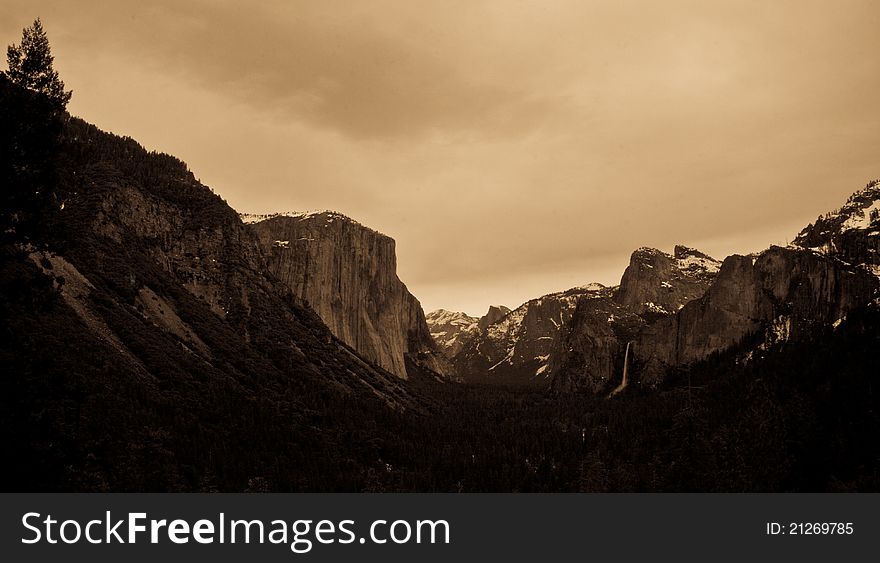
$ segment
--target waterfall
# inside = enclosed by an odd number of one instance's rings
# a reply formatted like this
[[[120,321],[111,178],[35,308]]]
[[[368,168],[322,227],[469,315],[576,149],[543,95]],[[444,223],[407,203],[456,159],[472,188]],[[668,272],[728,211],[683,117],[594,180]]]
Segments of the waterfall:
[[[628,383],[628,373],[630,354],[631,346],[635,341],[628,341],[626,346],[624,360],[623,370],[621,383],[609,394],[609,398],[614,396],[621,392],[627,387]]]

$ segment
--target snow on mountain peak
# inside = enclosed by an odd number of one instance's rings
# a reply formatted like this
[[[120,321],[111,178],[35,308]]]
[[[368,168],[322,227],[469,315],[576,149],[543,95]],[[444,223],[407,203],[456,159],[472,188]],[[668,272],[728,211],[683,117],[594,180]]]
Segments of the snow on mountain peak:
[[[873,180],[867,184],[865,188],[852,194],[841,208],[819,217],[816,222],[805,227],[792,242],[791,246],[809,249],[822,249],[835,244],[835,239],[844,233],[852,231],[870,231],[869,235],[880,234],[880,180]]]
[[[841,230],[866,229],[876,223],[880,214],[880,200],[875,200],[865,207],[859,207],[852,210],[846,219],[841,225]]]
[[[694,248],[682,245],[676,245],[672,254],[650,247],[640,247],[633,252],[633,257],[641,261],[644,267],[651,269],[655,266],[652,258],[662,256],[672,261],[679,270],[688,273],[717,273],[721,267],[721,262]]]
[[[462,312],[450,311],[443,309],[439,309],[426,314],[426,320],[433,325],[440,325],[449,324],[467,327],[476,323],[478,319],[470,316]]]
[[[426,314],[426,321],[432,336],[437,344],[451,356],[459,350],[466,340],[477,332],[479,319],[461,312],[439,309]]]
[[[865,188],[856,192],[849,197],[843,207],[830,215],[843,219],[839,227],[840,231],[859,229],[867,229],[878,222],[880,218],[880,179],[868,183]]]
[[[606,286],[597,282],[593,282],[586,285],[573,288],[575,290],[579,290],[591,292],[596,291],[601,291],[607,288]]]
[[[677,259],[676,261],[678,268],[685,271],[692,270],[700,270],[716,274],[719,270],[722,263],[710,257],[704,255],[700,256],[692,255],[688,255]]]

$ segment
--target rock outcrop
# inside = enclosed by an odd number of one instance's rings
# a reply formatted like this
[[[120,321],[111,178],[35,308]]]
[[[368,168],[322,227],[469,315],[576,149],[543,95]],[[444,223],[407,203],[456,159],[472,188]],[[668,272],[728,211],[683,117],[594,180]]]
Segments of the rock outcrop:
[[[479,331],[486,330],[491,325],[495,324],[504,318],[504,317],[512,311],[508,307],[501,305],[498,306],[490,305],[486,314],[478,320],[478,327]]]
[[[26,229],[4,229],[0,248],[0,307],[5,388],[0,406],[12,459],[10,480],[38,490],[115,491],[299,490],[326,487],[327,476],[349,474],[337,480],[339,490],[352,490],[356,477],[375,465],[382,447],[349,430],[375,427],[388,418],[388,409],[422,411],[427,403],[393,375],[368,362],[335,336],[314,312],[268,272],[257,239],[222,198],[200,183],[179,159],[147,151],[131,139],[111,135],[54,109],[46,117],[35,94],[0,78],[0,147],[18,149],[3,153],[6,205],[4,219],[37,212]],[[41,152],[22,149],[22,141],[43,147]],[[44,193],[32,194],[35,177]],[[42,131],[42,119],[53,122]]]
[[[466,380],[486,380],[505,383],[550,382],[556,390],[588,389],[598,392],[615,379],[622,357],[623,347],[646,325],[679,310],[685,303],[703,294],[721,264],[698,250],[677,245],[672,255],[650,247],[635,250],[618,287],[606,287],[600,284],[591,284],[531,300],[484,328],[459,351],[453,360],[457,374]]]
[[[676,244],[673,256],[651,248],[641,248],[632,253],[629,265],[623,274],[616,297],[617,302],[639,313],[646,312],[653,312],[666,314],[675,312],[685,303],[701,295],[720,267],[719,262],[697,250]]]
[[[878,279],[868,272],[814,252],[795,248],[772,247],[756,256],[731,256],[726,259],[716,280],[703,297],[686,305],[678,314],[647,327],[640,336],[636,354],[642,372],[640,383],[647,385],[657,384],[669,367],[689,364],[743,343],[750,337],[754,337],[753,347],[764,347],[809,335],[818,326],[827,326],[843,320],[848,312],[871,301],[878,287]]]
[[[836,211],[820,217],[801,231],[793,242],[792,246],[811,250],[824,255],[831,256],[843,262],[861,267],[880,276],[880,179],[868,183],[866,187],[850,196],[844,206]]]
[[[199,361],[208,364],[207,370],[248,378],[296,369],[302,378],[308,372],[327,385],[378,395],[397,408],[406,407],[397,379],[369,365],[332,336],[315,312],[298,300],[268,271],[259,241],[234,210],[193,177],[184,164],[173,157],[148,153],[132,140],[116,138],[74,118],[67,125],[67,149],[80,163],[67,169],[74,187],[79,178],[88,178],[88,186],[62,192],[62,220],[67,233],[76,233],[77,244],[67,244],[67,255],[34,256],[39,265],[65,264],[94,287],[76,293],[74,308],[89,327],[107,326],[112,333],[123,329],[101,319],[112,312],[118,323],[145,323],[140,342],[154,337],[173,338],[186,352],[183,358],[175,358],[176,348],[164,351],[165,363]],[[123,336],[115,339],[104,329],[99,330],[110,343],[131,341]],[[284,367],[260,365],[268,357],[274,358]],[[148,374],[154,375],[149,362],[141,360]]]
[[[552,376],[551,387],[558,392],[583,391],[599,393],[620,382],[627,343],[635,340],[642,330],[682,309],[687,303],[703,295],[718,271],[720,263],[697,249],[677,245],[671,255],[652,248],[640,248],[634,251],[617,289],[597,299],[585,299],[580,301],[570,323],[555,344],[549,369]],[[633,343],[634,357],[639,344]]]
[[[366,227],[343,215],[332,212],[279,214],[270,216],[243,216],[258,239],[270,271],[297,296],[312,307],[335,335],[365,358],[403,379],[408,378],[407,359],[440,375],[447,370],[432,338],[420,304],[399,279],[396,272],[395,241],[389,237]]]
[[[556,392],[587,391],[595,393],[608,389],[622,370],[625,343],[647,322],[633,310],[620,304],[610,293],[595,299],[586,299],[579,302],[570,322],[553,346],[552,361],[549,365],[551,376],[551,388]]]

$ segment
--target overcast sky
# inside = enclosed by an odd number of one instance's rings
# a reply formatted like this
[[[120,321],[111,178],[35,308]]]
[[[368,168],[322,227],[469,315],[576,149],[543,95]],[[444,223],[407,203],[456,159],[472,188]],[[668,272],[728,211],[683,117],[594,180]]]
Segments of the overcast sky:
[[[48,33],[61,77],[74,92],[69,111],[109,131],[134,137],[148,148],[175,154],[239,212],[334,209],[397,239],[399,275],[428,311],[441,307],[480,315],[491,302],[515,307],[529,298],[593,281],[616,285],[634,247],[651,246],[669,251],[676,242],[695,246],[719,258],[788,242],[802,226],[841,204],[849,194],[880,175],[880,1],[634,1],[494,0],[261,2],[259,7],[233,1],[3,1],[0,5],[0,35],[6,44],[19,41],[21,29],[39,15]]]

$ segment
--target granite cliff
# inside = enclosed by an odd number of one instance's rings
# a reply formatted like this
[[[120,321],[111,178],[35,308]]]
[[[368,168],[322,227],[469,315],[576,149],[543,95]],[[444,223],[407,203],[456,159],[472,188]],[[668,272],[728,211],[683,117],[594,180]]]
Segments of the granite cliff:
[[[660,384],[672,369],[685,367],[720,352],[736,350],[743,362],[789,341],[803,341],[820,330],[838,327],[852,311],[869,306],[878,296],[880,221],[880,185],[876,180],[849,198],[841,209],[825,215],[803,230],[788,247],[774,247],[750,256],[732,255],[719,268],[696,251],[676,247],[675,260],[693,264],[695,276],[668,282],[667,260],[643,249],[634,254],[615,299],[631,313],[626,327],[608,317],[609,328],[600,325],[608,305],[597,307],[598,302],[582,302],[569,327],[553,368],[553,387],[559,391],[584,390],[599,392],[607,389],[622,373],[622,343],[633,341],[631,383],[651,387]],[[682,288],[671,301],[665,301],[667,285]],[[632,312],[639,313],[642,322],[633,322]],[[645,318],[645,312],[658,311],[657,317]]]
[[[640,248],[631,255],[630,263],[624,272],[615,299],[620,304],[638,313],[650,312],[663,313],[673,313],[689,301],[702,295],[707,286],[719,269],[719,262],[697,250],[676,244],[672,255],[650,248]]]
[[[620,361],[620,343],[625,344],[639,328],[678,310],[687,302],[701,295],[718,270],[719,262],[697,250],[683,246],[676,246],[672,255],[653,248],[641,248],[634,251],[618,287],[593,284],[547,295],[531,300],[492,323],[488,323],[455,354],[453,362],[459,376],[467,380],[484,380],[506,383],[551,383],[555,389],[573,389],[590,380],[589,388],[599,388],[611,381]],[[586,378],[573,375],[577,370],[594,374]]]
[[[335,335],[365,358],[405,380],[411,370],[421,368],[443,375],[447,369],[428,328],[421,305],[397,277],[395,243],[393,239],[338,213],[328,211],[317,213],[295,213],[266,216],[242,215],[256,236],[270,272],[296,295],[312,307]]]
[[[83,121],[58,112],[40,115],[33,95],[7,83],[0,74],[1,170],[11,197],[4,199],[3,220],[13,222],[0,233],[0,357],[4,366],[2,402],[4,443],[12,444],[4,481],[40,490],[296,490],[319,487],[329,474],[338,488],[359,488],[366,467],[378,466],[378,447],[357,436],[358,429],[388,418],[388,410],[423,412],[426,404],[392,374],[370,363],[332,333],[316,313],[269,272],[257,237],[220,197],[198,181],[181,160],[147,151],[131,139],[108,134]],[[42,130],[34,126],[41,117],[53,125]],[[35,218],[27,225],[19,217]]]
[[[478,320],[477,327],[479,331],[486,330],[489,326],[498,322],[511,312],[511,309],[502,305],[497,306],[493,305],[490,305],[486,314],[484,315]]]
[[[488,381],[505,384],[540,383],[545,381],[553,343],[560,330],[569,320],[579,299],[609,291],[604,286],[594,284],[589,286],[570,289],[531,300],[498,318],[499,311],[491,308],[481,320],[482,327],[465,344],[452,359],[456,374],[466,381]],[[497,318],[493,323],[487,322],[492,318]]]
[[[580,390],[596,393],[606,390],[621,378],[626,344],[635,339],[643,329],[677,312],[689,302],[701,296],[718,272],[720,263],[697,249],[676,245],[671,255],[653,248],[640,248],[632,253],[629,264],[622,276],[620,286],[598,298],[580,300],[569,322],[554,344],[549,370],[552,378],[551,386],[554,391],[565,392]]]
[[[716,280],[703,297],[687,305],[677,314],[645,329],[639,337],[636,349],[637,362],[641,365],[640,382],[646,385],[654,385],[660,381],[668,368],[689,364],[741,344],[745,345],[745,355],[790,340],[798,340],[808,336],[818,327],[842,323],[851,310],[868,305],[877,291],[878,279],[869,272],[817,253],[797,248],[772,247],[756,256],[731,256],[726,259]]]
[[[259,367],[245,367],[249,358],[274,357],[283,365],[270,368],[286,370],[294,366],[333,386],[377,394],[395,407],[405,407],[406,395],[392,376],[368,365],[347,346],[333,337],[311,308],[291,294],[268,270],[258,239],[226,203],[194,178],[183,163],[170,156],[147,152],[130,139],[111,136],[82,121],[71,119],[65,127],[64,150],[68,163],[58,191],[60,228],[69,238],[55,249],[33,251],[31,259],[45,276],[82,280],[76,287],[59,284],[61,296],[82,317],[86,325],[107,337],[108,342],[125,342],[127,338],[115,338],[107,316],[142,324],[147,335],[153,331],[179,341],[191,361],[204,362],[211,369],[228,370],[240,378],[258,377]],[[153,371],[146,362],[139,359],[137,371]],[[137,357],[128,350],[119,349],[126,357]],[[167,361],[176,354],[166,353]]]

